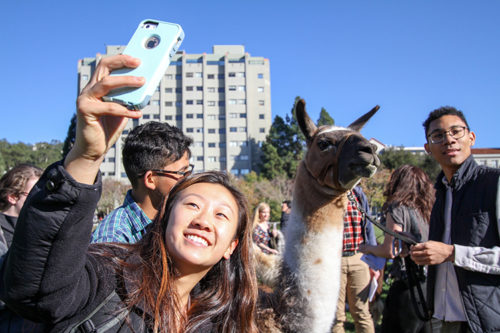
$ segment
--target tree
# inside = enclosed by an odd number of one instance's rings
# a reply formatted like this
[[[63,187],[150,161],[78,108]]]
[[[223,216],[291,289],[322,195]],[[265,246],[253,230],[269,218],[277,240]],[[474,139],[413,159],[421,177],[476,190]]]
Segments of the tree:
[[[424,170],[432,181],[436,178],[441,169],[439,165],[431,156],[423,154],[415,154],[411,152],[403,150],[402,148],[392,148],[385,149],[379,156],[380,160],[384,167],[391,170],[395,170],[402,165],[407,164],[416,166]]]
[[[320,112],[320,114],[317,123],[318,126],[325,125],[333,125],[335,124],[334,120],[326,110],[325,108],[322,108]]]
[[[262,146],[260,170],[262,175],[268,179],[273,179],[277,175],[285,175],[289,178],[294,178],[298,164],[302,159],[305,143],[305,139],[300,130],[294,114],[294,108],[292,108],[291,115],[286,115],[285,119],[279,116],[275,117],[269,133],[266,138],[266,142]],[[296,101],[301,97],[296,97]]]
[[[127,190],[130,189],[130,185],[120,181],[112,179],[107,178],[102,181],[102,194],[100,199],[97,205],[97,210],[105,215],[109,214],[112,210],[121,205],[125,197]]]
[[[64,142],[63,149],[63,156],[65,157],[71,149],[73,147],[76,137],[76,122],[77,124],[76,112],[71,119],[66,138]]]

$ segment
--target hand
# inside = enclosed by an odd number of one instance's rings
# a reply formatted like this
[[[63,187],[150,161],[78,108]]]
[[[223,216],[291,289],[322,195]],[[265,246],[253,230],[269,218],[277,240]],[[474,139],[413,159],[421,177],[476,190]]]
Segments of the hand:
[[[411,246],[410,251],[411,258],[416,264],[421,265],[435,265],[440,264],[447,261],[454,261],[454,246],[440,242],[432,241],[421,243]]]
[[[371,268],[369,268],[370,273],[370,277],[373,279],[378,280],[378,279],[380,276],[381,272],[378,270],[374,270]]]
[[[65,159],[65,167],[76,180],[85,183],[93,183],[102,159],[106,153],[119,137],[129,118],[138,118],[142,116],[141,112],[129,110],[125,107],[113,102],[103,102],[101,98],[114,89],[122,87],[141,87],[144,83],[144,78],[129,76],[109,76],[110,71],[124,67],[135,68],[140,64],[140,60],[126,55],[119,55],[102,58],[87,86],[82,91],[77,100],[77,124],[75,145]]]

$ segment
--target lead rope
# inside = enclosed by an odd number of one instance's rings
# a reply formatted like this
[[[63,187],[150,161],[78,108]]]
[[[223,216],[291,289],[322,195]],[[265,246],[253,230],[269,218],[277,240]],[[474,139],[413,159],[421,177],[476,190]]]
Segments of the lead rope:
[[[423,266],[420,266],[415,263],[408,256],[404,258],[407,273],[407,277],[410,290],[410,296],[417,315],[422,321],[429,321],[432,317],[430,310],[423,294],[421,286],[419,282],[425,277],[423,273]],[[414,240],[389,229],[373,219],[360,205],[354,197],[352,191],[349,191],[347,195],[349,200],[352,202],[361,213],[363,217],[369,220],[373,224],[379,228],[384,232],[409,245],[414,245],[419,243]],[[417,290],[419,300],[417,300],[413,286],[414,285]],[[415,272],[414,267],[418,267]],[[416,276],[418,271],[420,276]],[[432,322],[431,327],[432,329]]]

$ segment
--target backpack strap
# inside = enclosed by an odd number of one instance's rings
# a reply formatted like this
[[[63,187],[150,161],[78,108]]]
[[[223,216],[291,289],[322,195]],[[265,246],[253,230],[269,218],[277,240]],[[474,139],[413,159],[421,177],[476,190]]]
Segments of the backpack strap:
[[[123,302],[114,289],[90,314],[77,323],[67,328],[63,333],[102,333],[106,332],[124,320],[129,313],[128,309],[123,307]]]

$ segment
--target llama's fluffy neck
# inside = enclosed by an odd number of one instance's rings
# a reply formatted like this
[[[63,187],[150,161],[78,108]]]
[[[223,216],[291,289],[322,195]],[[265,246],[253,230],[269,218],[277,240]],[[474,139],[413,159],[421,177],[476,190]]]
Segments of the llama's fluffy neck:
[[[290,324],[289,331],[325,332],[329,330],[334,318],[339,291],[344,209],[346,202],[346,193],[326,196],[324,191],[305,169],[303,161],[298,169],[295,185],[292,211],[285,231],[286,247],[282,273],[286,276],[287,284],[284,297],[297,297],[301,306],[296,303],[283,311],[287,318],[284,322]]]

